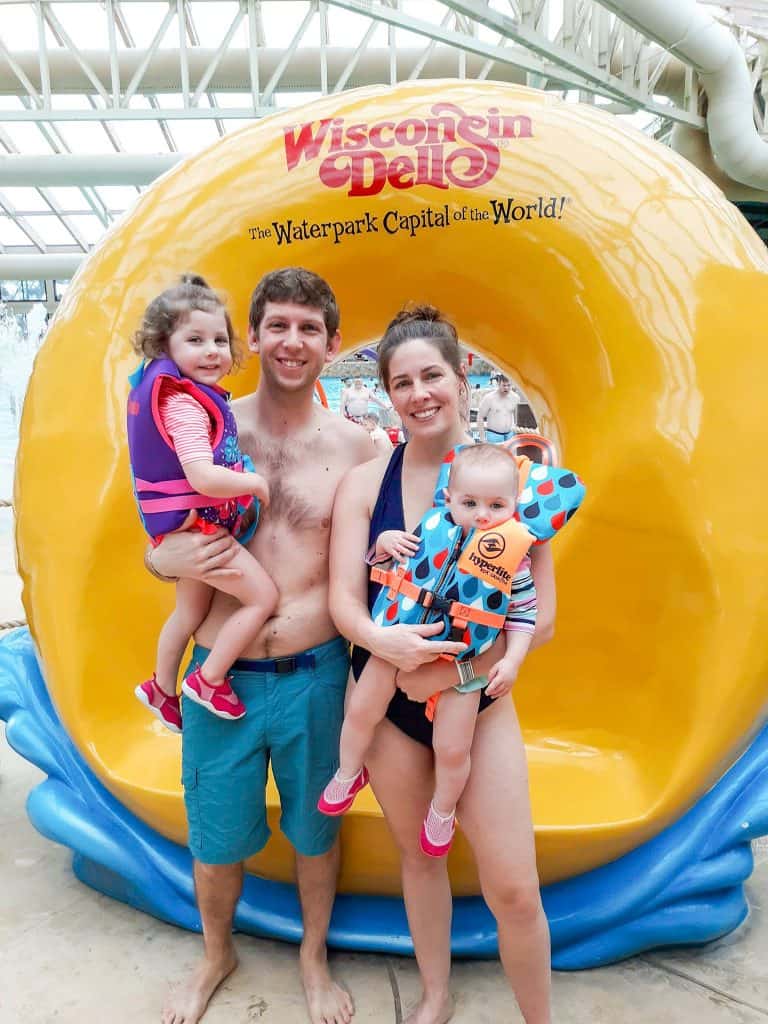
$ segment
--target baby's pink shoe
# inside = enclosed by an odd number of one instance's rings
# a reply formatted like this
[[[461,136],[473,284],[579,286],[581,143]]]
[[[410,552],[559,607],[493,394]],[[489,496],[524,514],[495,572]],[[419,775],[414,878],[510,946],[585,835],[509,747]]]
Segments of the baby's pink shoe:
[[[203,676],[200,668],[196,667],[185,679],[182,684],[182,691],[189,699],[202,706],[218,717],[234,721],[244,717],[246,713],[246,708],[230,685],[230,676],[225,677],[220,683],[214,685],[208,682]]]
[[[447,855],[451,847],[455,831],[455,811],[446,817],[439,815],[436,811],[432,802],[423,823],[420,838],[420,845],[423,852],[431,857],[442,857]]]
[[[337,772],[326,786],[318,802],[318,810],[327,815],[332,816],[342,815],[351,807],[358,792],[368,784],[369,778],[366,768],[362,767],[358,773],[350,779],[340,780]]]
[[[137,699],[171,731],[178,734],[182,733],[182,719],[179,698],[175,695],[171,697],[161,690],[157,683],[155,673],[151,678],[136,687],[134,692]]]

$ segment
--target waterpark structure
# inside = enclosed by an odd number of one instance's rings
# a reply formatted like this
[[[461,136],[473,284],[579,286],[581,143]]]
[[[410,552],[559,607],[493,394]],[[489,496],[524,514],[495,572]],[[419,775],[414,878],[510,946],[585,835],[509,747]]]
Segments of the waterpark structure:
[[[509,82],[444,79],[344,90],[299,108],[269,114],[166,170],[78,268],[38,357],[24,411],[16,479],[17,545],[29,626],[0,643],[0,708],[11,744],[49,776],[30,796],[29,813],[37,829],[72,848],[76,874],[94,887],[167,920],[197,929],[179,777],[179,741],[149,721],[130,694],[148,661],[173,595],[142,570],[143,535],[133,513],[123,422],[127,376],[135,364],[127,339],[146,302],[183,268],[193,267],[228,295],[235,323],[245,324],[250,291],[263,272],[289,263],[309,266],[329,278],[340,300],[346,349],[374,344],[393,309],[414,298],[429,300],[452,315],[466,344],[520,381],[543,432],[589,485],[587,502],[555,545],[559,608],[556,640],[531,658],[515,694],[528,748],[537,849],[556,967],[579,968],[608,962],[657,945],[707,941],[736,927],[747,912],[741,885],[751,870],[750,840],[768,832],[768,733],[764,728],[765,659],[761,643],[768,528],[759,514],[768,430],[756,390],[762,353],[758,309],[768,296],[768,255],[758,235],[713,180],[680,154],[594,105],[565,103],[557,94]],[[410,952],[395,851],[372,795],[366,794],[344,825],[342,878],[330,939],[338,947]],[[279,832],[277,793],[269,786],[273,839],[252,863],[236,927],[295,940],[301,932],[288,844]],[[754,125],[738,162],[727,134],[745,82],[708,67],[704,43],[695,55],[709,100],[710,138],[724,176],[740,174],[746,194],[766,188],[768,164]],[[460,838],[449,862],[455,896],[454,950],[469,957],[495,954],[494,922],[482,901],[470,852]],[[230,382],[236,394],[252,390],[259,369],[253,362]],[[69,515],[42,516],[53,495],[59,507],[76,509],[77,542]]]

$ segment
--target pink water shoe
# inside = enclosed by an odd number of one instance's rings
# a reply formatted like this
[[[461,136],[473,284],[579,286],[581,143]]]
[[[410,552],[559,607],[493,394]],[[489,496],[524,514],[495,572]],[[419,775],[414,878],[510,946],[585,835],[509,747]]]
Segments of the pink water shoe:
[[[246,708],[230,685],[231,676],[225,677],[220,683],[214,684],[209,683],[202,674],[201,669],[197,666],[185,679],[182,684],[182,692],[191,700],[204,707],[213,714],[220,718],[234,721],[244,717],[246,713]]]
[[[446,817],[438,814],[432,801],[422,826],[420,838],[420,845],[423,852],[431,857],[442,857],[447,855],[451,847],[455,831],[455,811]]]
[[[327,815],[332,816],[342,815],[351,807],[358,792],[368,784],[369,778],[367,770],[364,766],[357,774],[350,779],[339,779],[338,771],[326,786],[318,802],[318,810]]]
[[[175,695],[171,697],[158,687],[155,673],[151,678],[137,686],[134,692],[137,699],[171,731],[178,734],[182,733],[182,719],[179,698]]]

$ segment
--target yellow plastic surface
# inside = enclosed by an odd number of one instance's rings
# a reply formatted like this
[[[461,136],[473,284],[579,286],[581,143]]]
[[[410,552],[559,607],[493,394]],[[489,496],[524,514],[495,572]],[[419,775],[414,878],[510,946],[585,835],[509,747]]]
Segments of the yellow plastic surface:
[[[51,693],[69,734],[112,794],[163,835],[185,842],[179,739],[164,731],[133,698],[133,686],[151,671],[157,630],[173,604],[173,588],[152,580],[141,566],[145,540],[132,499],[124,429],[127,376],[136,363],[128,341],[147,302],[184,270],[196,270],[228,294],[236,328],[244,335],[251,289],[264,272],[285,264],[305,265],[328,277],[340,299],[345,348],[375,341],[392,314],[408,299],[435,303],[457,322],[464,342],[512,373],[531,397],[542,427],[589,486],[585,506],[555,543],[559,606],[555,641],[529,658],[515,692],[527,739],[540,868],[546,882],[610,861],[655,834],[696,800],[738,754],[765,714],[767,672],[763,620],[768,602],[768,520],[764,508],[768,427],[763,400],[768,361],[764,323],[768,299],[765,247],[714,185],[674,153],[594,109],[562,104],[551,96],[507,85],[445,82],[349,92],[244,128],[162,177],[105,239],[69,288],[37,361],[24,412],[15,497],[24,601]],[[415,119],[409,127],[377,129],[382,148],[369,164],[385,162],[391,178],[376,194],[349,196],[349,187],[328,187],[318,176],[331,136],[317,155],[287,170],[284,131],[311,119],[336,118],[327,130]],[[343,890],[399,892],[398,858],[369,790],[343,825]],[[489,117],[515,116],[513,137],[484,145],[433,134],[432,179],[450,166],[455,182],[485,161],[490,179],[476,187],[411,185],[407,161],[425,118],[457,117],[456,107],[475,117],[463,129],[487,136]],[[279,832],[277,794],[270,785],[272,841],[250,867],[269,878],[290,878],[289,846]],[[477,892],[477,878],[462,839],[450,859],[455,892]],[[254,360],[230,384],[238,395],[254,388],[259,370]],[[275,226],[291,219],[305,237],[279,244]],[[493,205],[510,200],[510,223],[494,223]],[[330,229],[311,227],[335,221],[349,225],[336,243]],[[341,178],[350,150],[333,165]]]

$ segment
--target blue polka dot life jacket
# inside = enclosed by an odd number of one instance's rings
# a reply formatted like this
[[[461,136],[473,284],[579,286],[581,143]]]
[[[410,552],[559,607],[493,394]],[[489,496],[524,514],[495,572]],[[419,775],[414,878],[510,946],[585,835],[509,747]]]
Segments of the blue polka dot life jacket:
[[[513,455],[520,467],[521,489],[514,518],[489,530],[471,530],[465,538],[445,506],[444,492],[449,480],[450,466],[461,445],[448,453],[440,472],[432,508],[424,516],[413,533],[422,541],[416,554],[403,563],[386,570],[373,565],[370,579],[383,585],[372,607],[372,620],[379,626],[443,622],[443,631],[430,639],[459,641],[469,645],[458,660],[466,661],[479,655],[492,645],[504,623],[509,604],[513,578],[523,557],[534,543],[542,543],[554,536],[577,511],[586,493],[583,483],[571,470],[531,463],[528,458]]]

